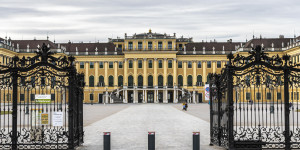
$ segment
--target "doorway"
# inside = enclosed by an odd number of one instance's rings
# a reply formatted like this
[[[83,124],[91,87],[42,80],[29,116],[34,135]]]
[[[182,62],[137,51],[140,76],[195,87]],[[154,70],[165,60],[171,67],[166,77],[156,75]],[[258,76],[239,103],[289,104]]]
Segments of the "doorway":
[[[103,103],[103,94],[99,94],[98,97],[98,103]]]
[[[163,93],[162,92],[158,92],[158,99],[159,103],[163,103]]]
[[[139,92],[141,93],[138,93],[138,103],[142,103],[143,101],[143,93]]]
[[[201,103],[203,102],[202,97],[202,93],[199,93],[198,96],[198,102]]]
[[[168,96],[167,94],[168,98],[168,103],[173,103],[173,91],[168,91]]]
[[[133,96],[134,98],[133,93],[132,91],[128,91],[128,103],[133,103]]]
[[[148,92],[147,97],[147,102],[149,103],[153,103],[154,101],[154,93],[152,92]]]

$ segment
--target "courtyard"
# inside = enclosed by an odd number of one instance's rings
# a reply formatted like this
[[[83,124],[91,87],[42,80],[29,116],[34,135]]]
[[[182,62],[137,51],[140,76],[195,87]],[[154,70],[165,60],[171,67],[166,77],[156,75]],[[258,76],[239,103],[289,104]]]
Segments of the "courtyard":
[[[84,129],[85,133],[84,140],[84,144],[77,149],[82,150],[94,150],[103,149],[103,132],[111,132],[111,148],[120,150],[124,149],[137,150],[142,150],[147,149],[147,132],[152,131],[156,132],[156,149],[167,150],[188,150],[192,149],[192,132],[200,131],[200,140],[201,150],[220,149],[214,146],[209,146],[210,137],[209,112],[209,106],[206,102],[201,104],[190,104],[187,111],[182,111],[182,104],[108,104],[84,105]]]

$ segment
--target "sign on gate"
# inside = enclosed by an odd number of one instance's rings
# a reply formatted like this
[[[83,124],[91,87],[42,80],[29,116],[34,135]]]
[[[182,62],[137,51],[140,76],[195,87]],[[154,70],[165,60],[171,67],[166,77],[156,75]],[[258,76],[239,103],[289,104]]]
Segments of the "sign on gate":
[[[47,113],[42,113],[41,116],[41,125],[48,125],[49,123],[49,114]]]
[[[209,84],[205,84],[205,100],[209,100]]]
[[[53,126],[63,126],[63,112],[53,112],[52,118],[52,122]]]
[[[50,104],[51,102],[51,95],[37,95],[39,94],[35,95],[35,102],[41,104]]]

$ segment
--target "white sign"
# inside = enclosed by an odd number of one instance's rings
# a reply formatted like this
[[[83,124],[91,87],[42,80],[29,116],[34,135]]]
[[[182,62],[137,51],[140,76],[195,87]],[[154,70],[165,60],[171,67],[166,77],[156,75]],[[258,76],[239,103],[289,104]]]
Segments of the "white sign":
[[[52,122],[53,126],[63,126],[63,112],[53,112],[52,118]]]
[[[210,94],[209,93],[209,84],[205,84],[205,100],[209,100],[210,99],[210,95],[209,97]]]
[[[35,101],[36,103],[45,104],[50,104],[51,102],[51,95],[50,94],[46,95],[37,95],[39,94],[35,95]]]

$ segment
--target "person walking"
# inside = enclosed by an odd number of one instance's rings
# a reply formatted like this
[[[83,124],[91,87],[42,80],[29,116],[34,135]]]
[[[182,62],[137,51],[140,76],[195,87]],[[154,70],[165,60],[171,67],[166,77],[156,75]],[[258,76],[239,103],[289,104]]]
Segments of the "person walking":
[[[181,109],[183,110],[187,109],[185,107],[185,102],[183,102],[182,105],[183,108]]]
[[[185,111],[187,111],[188,105],[186,101],[185,106]]]

